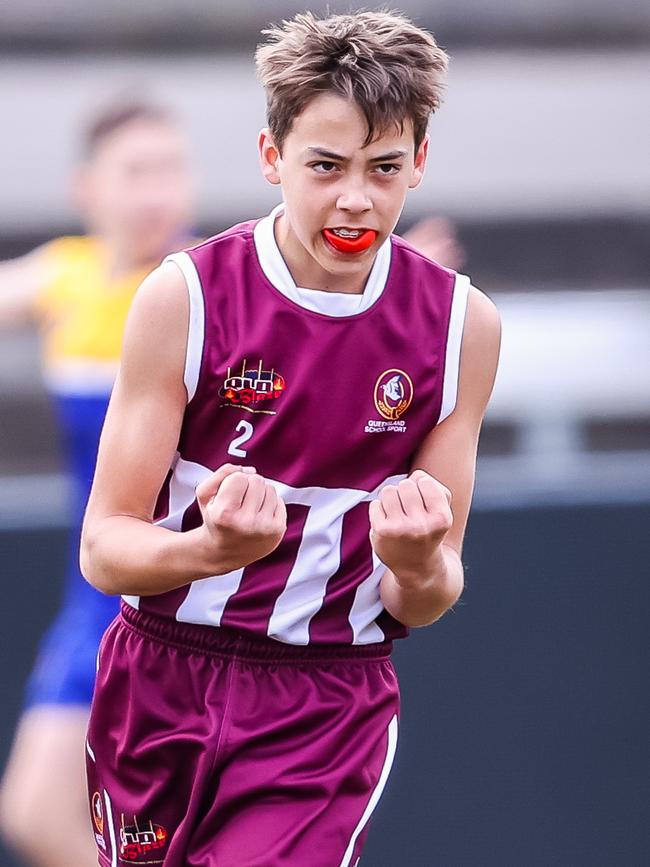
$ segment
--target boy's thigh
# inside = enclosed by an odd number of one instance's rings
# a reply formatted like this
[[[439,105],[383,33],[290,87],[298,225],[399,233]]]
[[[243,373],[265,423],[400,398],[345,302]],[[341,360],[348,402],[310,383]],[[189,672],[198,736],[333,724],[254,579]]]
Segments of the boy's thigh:
[[[398,734],[399,692],[391,661],[366,663],[339,663],[324,670],[297,671],[289,667],[261,670],[237,664],[233,687],[232,720],[217,773],[213,777],[214,799],[193,834],[186,854],[189,867],[354,867],[361,854],[371,816],[383,792],[394,758]]]
[[[107,630],[102,641],[87,740],[87,769],[90,818],[101,867],[130,863],[156,863],[176,867],[356,867],[372,813],[385,786],[395,752],[399,706],[397,679],[390,660],[324,665],[260,664],[241,659],[200,656],[143,636],[117,619]]]
[[[174,647],[139,635],[117,619],[107,630],[100,646],[96,687],[91,708],[86,747],[86,762],[90,819],[102,867],[134,863],[163,864],[172,867],[184,867],[187,844],[201,809],[205,785],[213,767],[215,751],[224,717],[229,665],[224,660],[190,655]]]

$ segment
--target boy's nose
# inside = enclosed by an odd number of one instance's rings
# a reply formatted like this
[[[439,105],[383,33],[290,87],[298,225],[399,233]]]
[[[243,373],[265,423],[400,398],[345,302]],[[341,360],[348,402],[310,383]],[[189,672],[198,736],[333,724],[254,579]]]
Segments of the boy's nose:
[[[336,203],[339,210],[346,211],[350,213],[363,213],[373,209],[372,201],[363,187],[359,186],[350,187],[340,193]]]

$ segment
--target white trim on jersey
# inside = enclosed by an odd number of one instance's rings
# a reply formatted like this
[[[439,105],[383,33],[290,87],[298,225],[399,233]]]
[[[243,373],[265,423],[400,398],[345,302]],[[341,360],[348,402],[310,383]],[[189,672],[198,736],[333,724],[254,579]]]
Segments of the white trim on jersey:
[[[140,600],[140,596],[128,595],[123,594],[121,598],[128,604],[134,608],[139,609]]]
[[[297,305],[305,309],[334,317],[357,315],[372,306],[379,298],[383,292],[389,275],[392,252],[392,245],[389,237],[379,248],[362,295],[303,288],[297,286],[278,247],[275,237],[274,226],[276,218],[286,205],[281,203],[255,225],[254,240],[260,264],[265,275],[275,288]]]
[[[470,286],[470,279],[467,275],[456,273],[449,323],[446,350],[444,377],[443,382],[441,411],[438,423],[448,417],[455,408],[457,398],[461,348],[468,295]]]
[[[384,790],[393,762],[396,750],[398,730],[397,714],[391,718],[388,728],[388,741],[387,750],[383,766],[376,786],[371,795],[370,799],[362,816],[353,833],[339,867],[349,867],[356,842],[361,832],[369,820]]]
[[[187,345],[184,372],[184,381],[188,397],[188,404],[192,399],[197,389],[203,351],[205,326],[204,299],[198,272],[189,254],[184,251],[167,256],[162,263],[172,262],[178,266],[184,276],[189,296],[189,316]]]

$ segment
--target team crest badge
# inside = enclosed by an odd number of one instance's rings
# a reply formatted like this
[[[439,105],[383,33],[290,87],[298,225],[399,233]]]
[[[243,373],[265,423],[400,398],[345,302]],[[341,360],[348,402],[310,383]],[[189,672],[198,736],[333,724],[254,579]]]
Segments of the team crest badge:
[[[164,850],[168,841],[168,835],[166,829],[159,824],[155,824],[150,820],[145,823],[139,822],[134,814],[132,824],[126,824],[122,813],[119,837],[119,857],[122,862],[133,863],[162,864],[164,859]]]
[[[280,398],[284,392],[286,385],[284,378],[273,368],[265,370],[261,358],[256,366],[249,366],[245,359],[240,368],[234,374],[229,366],[224,382],[219,391],[219,395],[222,399],[221,406],[233,406],[241,408],[253,413],[276,414],[276,411],[269,408],[272,402]]]
[[[389,369],[379,376],[375,385],[374,398],[376,408],[383,417],[390,420],[397,420],[404,414],[412,402],[413,394],[413,385],[411,379],[404,371],[397,369]]]
[[[406,432],[406,423],[400,419],[407,411],[413,400],[414,388],[410,376],[403,370],[392,368],[385,371],[377,378],[374,389],[374,405],[382,420],[368,420],[365,432],[374,433],[391,431]]]

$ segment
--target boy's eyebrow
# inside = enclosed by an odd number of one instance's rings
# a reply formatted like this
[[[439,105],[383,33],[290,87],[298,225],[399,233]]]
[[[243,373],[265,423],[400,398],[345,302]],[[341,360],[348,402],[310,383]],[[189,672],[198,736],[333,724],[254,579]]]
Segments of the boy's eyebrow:
[[[337,154],[326,149],[315,147],[308,147],[307,151],[312,154],[317,155],[322,157],[339,161],[346,161],[347,158],[339,154]]]
[[[374,157],[369,161],[374,162],[379,162],[388,161],[396,159],[401,158],[407,155],[408,151],[402,149],[398,149],[385,154],[375,157]]]
[[[307,150],[310,154],[317,155],[326,159],[330,159],[343,162],[348,161],[348,158],[323,148],[313,147],[308,147]],[[373,158],[369,162],[380,162],[389,161],[407,156],[408,150],[398,149]]]

